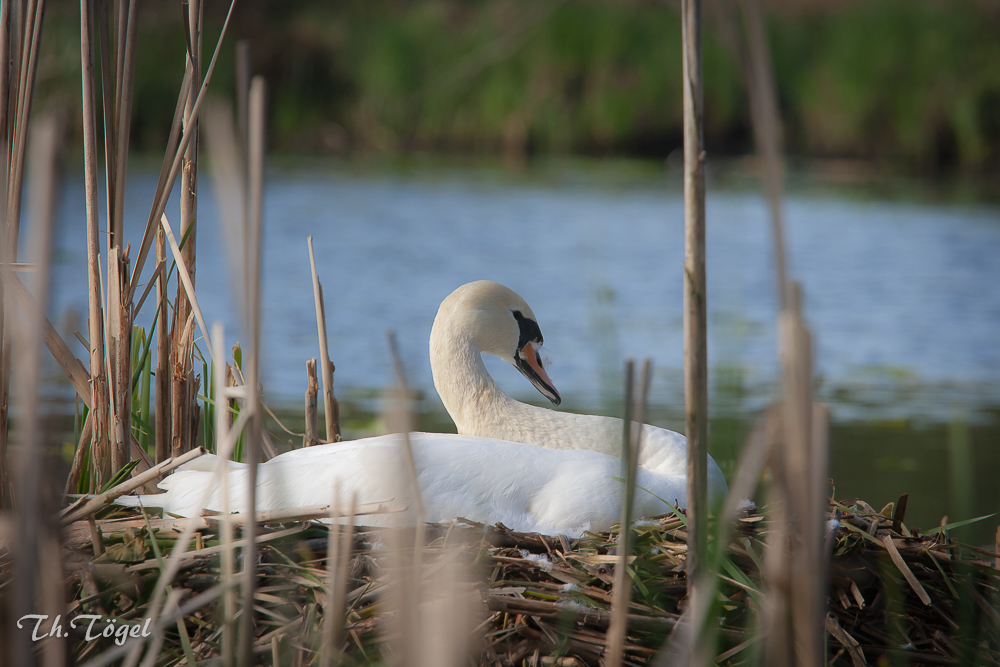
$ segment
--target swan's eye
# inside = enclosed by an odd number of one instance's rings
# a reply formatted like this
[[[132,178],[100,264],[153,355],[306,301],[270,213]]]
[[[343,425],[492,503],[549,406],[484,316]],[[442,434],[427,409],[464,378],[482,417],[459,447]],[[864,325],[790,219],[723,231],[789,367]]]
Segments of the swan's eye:
[[[523,316],[521,312],[517,310],[513,311],[512,312],[512,313],[515,319],[519,322],[523,319]]]

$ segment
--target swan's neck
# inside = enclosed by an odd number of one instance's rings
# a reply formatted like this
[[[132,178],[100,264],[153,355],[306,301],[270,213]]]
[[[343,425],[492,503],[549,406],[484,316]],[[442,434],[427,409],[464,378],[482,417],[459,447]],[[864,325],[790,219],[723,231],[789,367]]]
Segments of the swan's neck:
[[[446,409],[455,423],[460,434],[482,435],[501,423],[511,401],[499,388],[485,367],[480,350],[468,337],[459,334],[442,339],[431,337],[431,363],[434,385]]]

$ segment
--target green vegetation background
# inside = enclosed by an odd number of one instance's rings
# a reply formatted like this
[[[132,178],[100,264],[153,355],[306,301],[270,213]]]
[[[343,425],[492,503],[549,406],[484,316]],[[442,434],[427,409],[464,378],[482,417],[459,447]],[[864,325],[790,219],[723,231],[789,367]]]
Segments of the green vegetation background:
[[[677,2],[586,0],[437,0],[429,2],[378,0],[336,2],[239,0],[213,87],[221,95],[233,90],[233,47],[236,39],[250,39],[254,71],[266,75],[271,89],[272,148],[278,152],[318,154],[427,151],[462,153],[565,153],[665,157],[681,145],[680,26]],[[861,158],[907,173],[1000,172],[1000,4],[970,0],[779,1],[765,4],[790,155]],[[180,1],[141,3],[132,143],[139,151],[162,151],[183,70],[184,47]],[[744,154],[753,150],[747,104],[738,62],[716,29],[721,0],[706,2],[704,52],[706,143],[714,154]],[[79,107],[79,2],[50,0],[39,73],[40,99],[55,93]],[[206,2],[205,51],[213,48],[229,2]]]

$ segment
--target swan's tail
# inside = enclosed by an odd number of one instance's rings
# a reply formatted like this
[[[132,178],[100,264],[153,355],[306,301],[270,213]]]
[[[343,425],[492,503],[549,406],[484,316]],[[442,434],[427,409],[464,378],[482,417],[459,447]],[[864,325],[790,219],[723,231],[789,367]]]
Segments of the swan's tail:
[[[113,501],[115,504],[132,507],[155,508],[163,508],[167,498],[167,494],[152,494],[148,495],[126,495],[118,497]]]
[[[161,489],[169,491],[177,474],[194,471],[199,472],[214,472],[218,465],[219,458],[213,454],[207,454],[190,461],[179,467],[169,476],[160,481],[158,485]],[[161,494],[137,495],[129,495],[121,496],[114,501],[115,504],[132,507],[157,508],[170,508],[173,501],[170,493],[159,493]],[[230,461],[228,464],[230,469],[245,468],[245,464]]]

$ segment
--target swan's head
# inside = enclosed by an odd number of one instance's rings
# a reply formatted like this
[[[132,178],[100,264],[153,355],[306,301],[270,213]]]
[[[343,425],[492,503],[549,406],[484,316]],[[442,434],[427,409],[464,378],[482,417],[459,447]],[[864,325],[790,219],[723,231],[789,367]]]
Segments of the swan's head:
[[[455,352],[434,349],[441,336],[463,336],[482,353],[495,355],[513,365],[554,405],[559,405],[562,399],[543,366],[540,354],[543,338],[533,311],[516,292],[494,281],[482,280],[463,285],[450,294],[442,303],[436,316],[431,336],[432,354]]]

